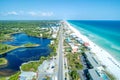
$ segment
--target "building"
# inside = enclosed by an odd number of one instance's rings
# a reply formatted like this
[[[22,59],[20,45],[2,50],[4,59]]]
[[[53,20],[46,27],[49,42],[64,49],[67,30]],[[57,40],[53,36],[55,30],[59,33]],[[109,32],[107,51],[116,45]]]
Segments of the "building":
[[[102,67],[97,67],[99,68],[90,69],[88,70],[88,74],[87,75],[89,79],[90,80],[110,80],[108,76],[100,69],[98,69]]]
[[[85,54],[84,55],[87,62],[90,67],[91,68],[98,67],[102,66],[101,65],[96,57],[90,52],[85,52]]]
[[[71,45],[73,46],[71,46],[72,50],[72,53],[74,53],[78,52],[79,49],[78,46]]]
[[[84,44],[84,42],[81,38],[77,37],[79,38],[76,38],[77,42],[81,44]]]
[[[50,44],[54,44],[54,39],[53,41],[52,39]]]
[[[19,76],[19,80],[36,80],[36,78],[37,74],[34,72],[29,72],[31,71],[28,72],[22,71],[20,75]]]
[[[88,50],[92,49],[90,47],[90,45],[88,42],[84,42],[83,46],[84,45]]]
[[[69,35],[71,36],[69,37],[76,38],[77,37],[75,33],[73,33]]]
[[[95,69],[90,69],[89,68],[88,73],[87,75],[90,80],[103,80]]]
[[[54,75],[56,74],[55,69],[55,60],[45,60],[38,68],[38,79],[36,80],[45,80],[46,75],[47,76],[51,78],[49,79],[57,77]],[[55,80],[54,78],[53,80]]]
[[[71,41],[69,37],[66,39],[67,44],[68,43],[72,42]]]

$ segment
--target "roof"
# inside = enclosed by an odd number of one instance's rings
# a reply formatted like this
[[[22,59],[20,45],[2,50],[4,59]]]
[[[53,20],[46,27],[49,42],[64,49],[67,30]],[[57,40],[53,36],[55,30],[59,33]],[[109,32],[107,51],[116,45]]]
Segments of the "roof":
[[[82,40],[78,40],[79,43],[83,44],[85,42]]]
[[[45,60],[38,68],[38,71],[43,72],[47,69],[49,63]]]
[[[85,41],[84,46],[90,46],[90,45],[87,41],[86,43]]]
[[[34,72],[23,72],[25,71],[21,72],[22,73],[18,76],[20,76],[20,80],[32,80],[35,75],[36,77],[36,73]]]
[[[86,55],[88,60],[93,67],[99,67],[100,65],[99,61],[97,59],[94,55],[89,52],[85,52]]]
[[[103,80],[100,76],[96,69],[89,69],[88,71],[92,79],[93,80]]]
[[[39,73],[54,73],[50,70],[53,70],[51,69],[54,65],[55,67],[55,62],[52,60],[49,61],[45,60],[38,68]]]

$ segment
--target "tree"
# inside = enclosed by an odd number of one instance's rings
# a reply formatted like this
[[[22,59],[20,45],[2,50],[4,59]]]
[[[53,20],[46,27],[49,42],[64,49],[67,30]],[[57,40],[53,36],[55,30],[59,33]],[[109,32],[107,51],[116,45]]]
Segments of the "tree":
[[[79,76],[76,70],[72,70],[70,73],[71,76],[73,80],[78,80],[79,78]]]

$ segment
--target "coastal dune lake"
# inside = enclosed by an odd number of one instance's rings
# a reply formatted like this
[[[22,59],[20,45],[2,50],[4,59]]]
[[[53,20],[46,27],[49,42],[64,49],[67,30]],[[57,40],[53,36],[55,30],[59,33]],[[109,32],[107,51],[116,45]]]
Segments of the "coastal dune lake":
[[[15,50],[10,51],[5,54],[4,59],[5,57],[8,61],[8,64],[4,66],[0,66],[0,76],[8,76],[13,74],[17,71],[18,71],[21,64],[26,62],[31,61],[39,60],[41,56],[48,56],[50,53],[50,48],[48,46],[49,42],[50,44],[50,39],[46,39],[40,38],[29,36],[27,34],[21,33],[16,33],[18,34],[14,34],[12,35],[13,39],[12,41],[7,41],[3,42],[3,44],[7,44],[16,46],[20,46],[29,42],[37,44],[40,44],[40,46],[28,48],[23,47],[15,49]]]

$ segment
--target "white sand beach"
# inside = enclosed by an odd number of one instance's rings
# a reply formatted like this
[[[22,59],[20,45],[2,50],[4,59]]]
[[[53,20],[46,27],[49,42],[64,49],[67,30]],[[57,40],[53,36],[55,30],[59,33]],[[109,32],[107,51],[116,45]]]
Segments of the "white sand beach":
[[[96,56],[102,65],[105,65],[108,72],[109,72],[115,76],[117,80],[120,80],[120,63],[118,62],[117,61],[117,60],[112,57],[113,56],[109,54],[111,53],[109,53],[94,43],[85,36],[83,35],[76,29],[72,26],[66,21],[65,22],[74,33],[84,41],[89,43],[90,44],[91,52],[95,53],[96,55]]]

